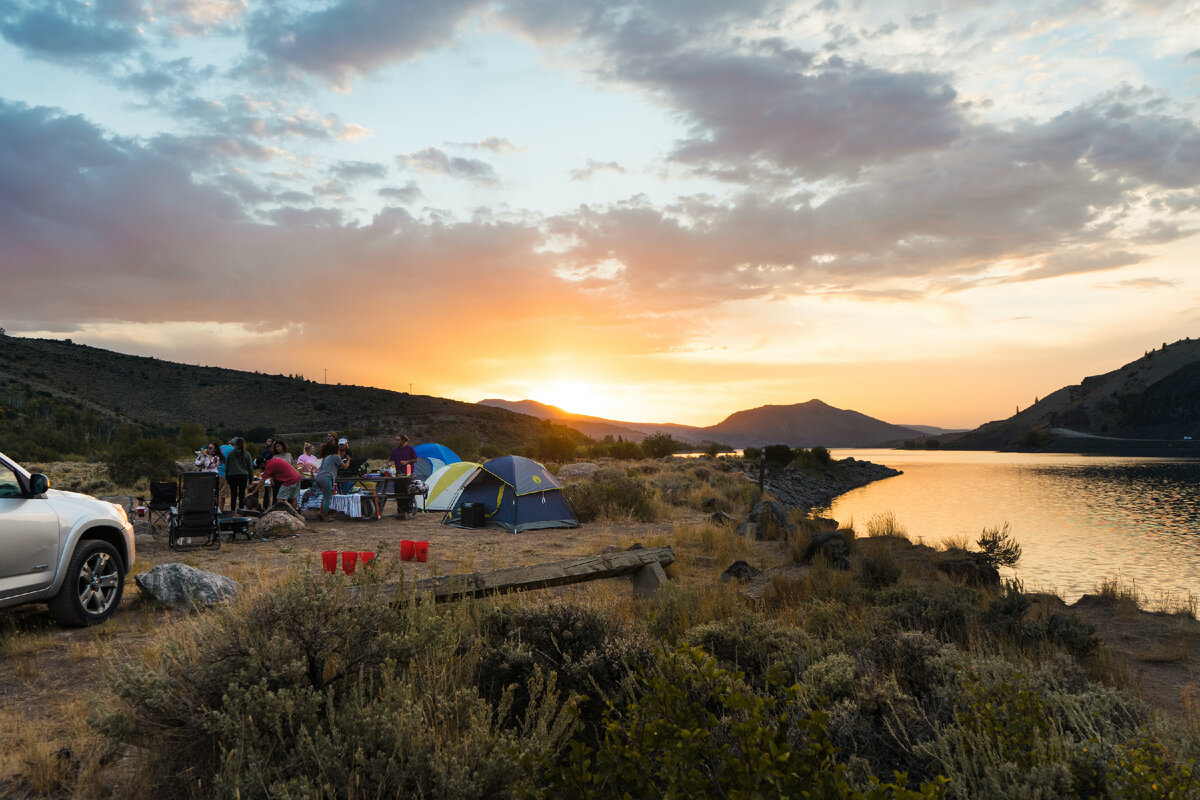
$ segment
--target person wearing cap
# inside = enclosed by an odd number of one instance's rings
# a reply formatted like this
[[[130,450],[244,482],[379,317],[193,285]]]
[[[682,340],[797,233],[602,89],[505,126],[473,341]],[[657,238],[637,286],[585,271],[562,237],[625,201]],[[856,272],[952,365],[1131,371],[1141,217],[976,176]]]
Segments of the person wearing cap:
[[[344,461],[346,466],[342,469],[348,469],[350,465],[352,457],[351,449],[347,438],[343,437],[338,439],[337,444],[336,452]],[[353,486],[352,482],[344,482],[339,484],[338,489],[339,493],[346,494],[350,492]]]
[[[226,473],[228,456],[234,449],[233,444],[237,437],[230,440],[228,444],[221,445],[219,449],[220,457],[220,463],[218,467],[219,483],[218,511],[224,512],[225,500],[230,497],[230,489]],[[231,510],[236,511],[236,509],[231,505]]]

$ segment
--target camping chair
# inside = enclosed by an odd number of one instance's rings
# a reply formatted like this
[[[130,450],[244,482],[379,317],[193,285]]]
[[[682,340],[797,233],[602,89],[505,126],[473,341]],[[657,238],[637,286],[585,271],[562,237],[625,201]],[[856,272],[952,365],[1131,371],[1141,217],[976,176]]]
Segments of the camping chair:
[[[169,546],[176,550],[200,547],[220,547],[219,526],[219,475],[211,472],[190,472],[182,474],[178,503],[171,511],[169,522]]]
[[[151,480],[149,484],[151,497],[149,502],[145,504],[147,511],[147,521],[153,525],[156,512],[161,520],[166,520],[178,498],[179,486],[176,481],[159,481]]]

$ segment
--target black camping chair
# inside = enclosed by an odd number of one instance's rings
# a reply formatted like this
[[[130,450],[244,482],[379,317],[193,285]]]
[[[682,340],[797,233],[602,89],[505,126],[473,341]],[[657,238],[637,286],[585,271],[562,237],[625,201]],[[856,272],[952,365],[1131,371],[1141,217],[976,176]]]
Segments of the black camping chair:
[[[167,520],[172,508],[177,502],[179,490],[179,484],[174,481],[161,481],[151,480],[149,484],[151,496],[149,502],[145,504],[147,511],[147,521],[154,525],[154,518],[157,513],[161,520]]]
[[[220,548],[219,523],[219,476],[212,472],[189,472],[181,475],[178,503],[171,510],[169,521],[169,546],[176,550],[204,547]]]

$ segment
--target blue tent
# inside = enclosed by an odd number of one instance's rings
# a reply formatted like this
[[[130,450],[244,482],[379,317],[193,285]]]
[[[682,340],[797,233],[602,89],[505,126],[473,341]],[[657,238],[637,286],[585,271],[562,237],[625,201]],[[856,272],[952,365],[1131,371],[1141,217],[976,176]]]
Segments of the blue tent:
[[[481,503],[485,511],[485,527],[498,528],[516,533],[524,530],[569,527],[578,527],[579,523],[562,492],[561,485],[541,464],[521,456],[503,456],[484,463],[464,485],[459,496],[443,520],[443,524],[462,527],[461,508],[463,503]]]
[[[450,449],[444,445],[433,443],[424,443],[415,446],[414,449],[418,456],[439,461],[443,464],[455,463],[463,460]]]

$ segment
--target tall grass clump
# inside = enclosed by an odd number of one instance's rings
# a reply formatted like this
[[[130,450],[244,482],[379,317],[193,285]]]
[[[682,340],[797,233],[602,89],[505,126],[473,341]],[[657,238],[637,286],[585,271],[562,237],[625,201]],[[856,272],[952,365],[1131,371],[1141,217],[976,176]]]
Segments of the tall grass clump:
[[[889,537],[907,540],[909,539],[906,528],[899,522],[893,512],[888,511],[876,514],[869,518],[866,525],[866,532],[868,537]]]
[[[648,522],[657,521],[663,514],[663,508],[643,477],[628,474],[624,469],[609,466],[598,469],[587,478],[568,484],[565,488],[570,504],[580,522],[590,522],[602,519]]]
[[[511,691],[493,703],[475,689],[480,662],[478,641],[462,610],[439,608],[410,596],[388,599],[377,582],[361,582],[352,598],[342,577],[296,574],[281,583],[172,629],[155,653],[111,667],[110,679],[118,704],[93,724],[114,741],[139,747],[143,766],[165,795],[315,798],[399,796],[485,798],[508,792],[521,775],[523,759],[549,757],[573,727],[569,706],[560,703],[553,677],[535,673],[523,688],[528,697],[524,714],[510,719]]]

